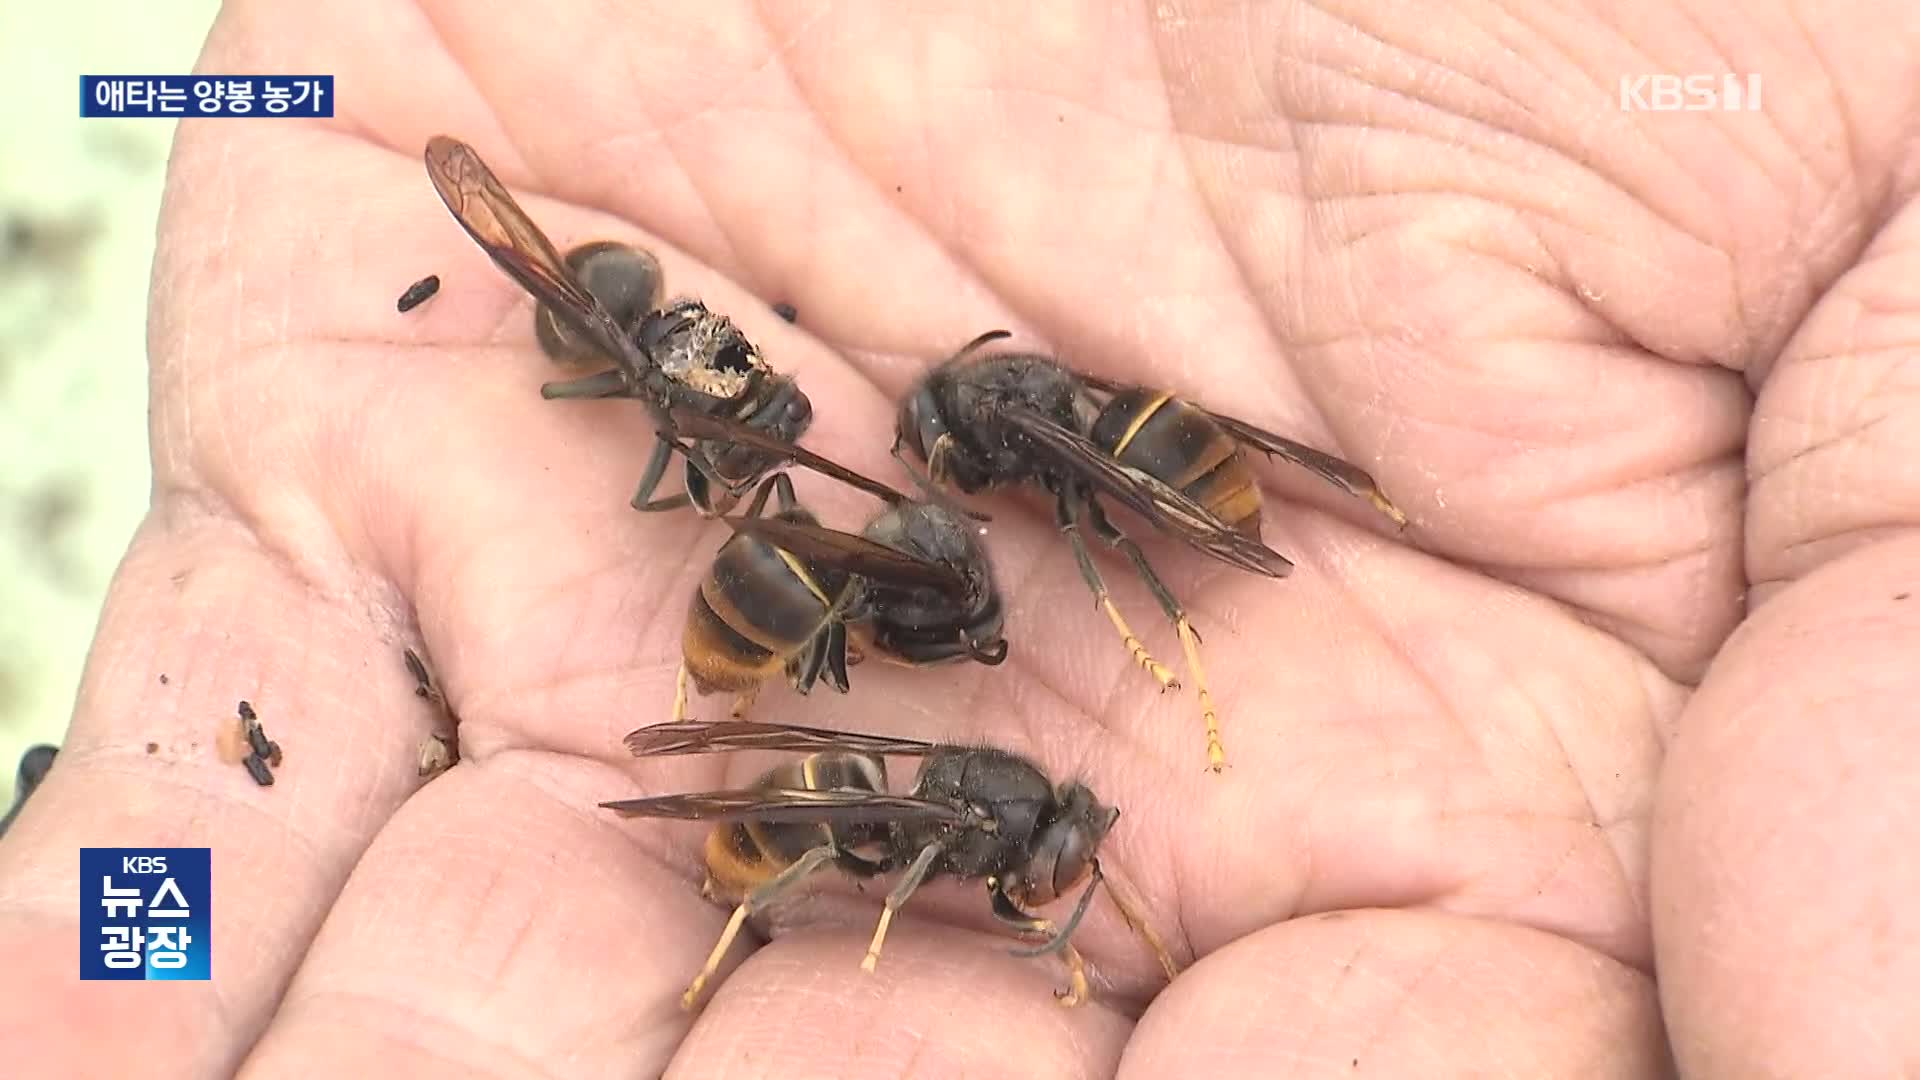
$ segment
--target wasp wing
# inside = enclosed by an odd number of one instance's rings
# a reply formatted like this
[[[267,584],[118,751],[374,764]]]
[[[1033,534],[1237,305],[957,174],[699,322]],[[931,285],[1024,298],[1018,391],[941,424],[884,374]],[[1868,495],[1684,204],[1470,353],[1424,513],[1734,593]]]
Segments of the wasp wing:
[[[847,751],[900,756],[920,756],[934,749],[934,744],[912,740],[757,721],[733,720],[725,721],[682,721],[661,723],[638,729],[626,735],[625,744],[635,756],[664,756],[746,749],[785,750],[810,752]]]
[[[624,369],[634,372],[639,366],[636,353],[614,319],[572,275],[558,251],[471,147],[449,136],[439,135],[429,139],[424,155],[427,172],[440,198],[463,228],[501,270]]]
[[[1408,523],[1405,514],[1392,503],[1369,473],[1347,461],[1299,442],[1262,429],[1239,419],[1206,409],[1182,398],[1186,405],[1198,408],[1238,441],[1283,458],[1312,472],[1351,495],[1363,498],[1403,529]],[[1087,385],[1107,393],[1119,393],[1132,388],[1130,384],[1075,372]]]
[[[933,587],[956,596],[965,594],[968,582],[962,575],[942,563],[923,559],[878,543],[863,536],[778,518],[747,518],[726,515],[723,519],[735,532],[752,536],[806,561],[830,566],[865,578],[893,585]]]
[[[707,415],[685,406],[678,406],[669,410],[671,421],[679,434],[728,443],[762,451],[832,478],[873,495],[893,505],[908,501],[907,496],[885,484],[867,477],[799,446],[774,438],[735,420]]]
[[[1082,479],[1137,512],[1152,523],[1213,558],[1247,571],[1277,578],[1286,576],[1294,564],[1258,541],[1233,530],[1183,492],[1139,470],[1123,466],[1089,440],[1031,410],[1009,405],[1000,414],[1067,472]]]
[[[1407,516],[1393,504],[1368,472],[1342,459],[1234,418],[1209,411],[1208,415],[1237,440],[1290,461],[1312,472],[1351,495],[1366,499],[1374,508],[1403,528],[1408,524]]]
[[[598,805],[626,816],[708,821],[753,821],[780,824],[839,824],[850,825],[962,820],[966,813],[955,806],[905,796],[854,790],[824,790],[759,788],[682,794],[605,802]]]

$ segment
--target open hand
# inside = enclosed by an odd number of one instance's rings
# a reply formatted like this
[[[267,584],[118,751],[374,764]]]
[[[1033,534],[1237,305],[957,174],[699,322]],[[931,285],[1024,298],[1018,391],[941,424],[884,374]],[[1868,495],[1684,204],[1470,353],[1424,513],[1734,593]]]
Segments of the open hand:
[[[154,505],[114,583],[60,762],[0,847],[0,1031],[18,1074],[695,1076],[1648,1075],[1872,1075],[1913,1057],[1917,860],[1897,838],[1920,806],[1907,695],[1920,688],[1918,367],[1905,333],[1919,308],[1912,7],[1868,4],[1801,20],[1781,4],[1632,5],[1612,15],[1495,5],[739,5],[556,8],[230,3],[198,70],[335,73],[340,113],[332,123],[186,122],[179,133],[160,230],[150,329]],[[976,887],[929,887],[904,913],[873,976],[858,968],[878,899],[828,888],[687,1015],[677,1002],[728,913],[701,898],[698,826],[618,820],[597,801],[749,782],[763,759],[631,760],[620,736],[667,715],[686,603],[725,528],[627,506],[654,435],[632,401],[542,403],[527,300],[452,223],[424,176],[420,148],[442,131],[473,143],[557,244],[628,239],[657,252],[670,288],[730,314],[816,405],[807,446],[888,481],[894,403],[921,369],[997,326],[1088,371],[1157,385],[1357,461],[1414,520],[1405,537],[1299,470],[1268,464],[1267,542],[1300,565],[1285,582],[1234,572],[1157,538],[1146,549],[1195,616],[1231,766],[1210,775],[1192,690],[1161,695],[1118,644],[1038,499],[985,500],[1013,650],[1002,668],[855,669],[850,696],[767,687],[754,715],[847,730],[1005,744],[1124,810],[1103,852],[1189,968],[1173,984],[1103,903],[1082,928],[1095,1000],[1057,1009],[1058,965],[1008,958]],[[214,979],[159,987],[76,981],[76,847],[132,844],[214,847]],[[1618,80],[1646,72],[1761,72],[1761,111],[1624,111]],[[421,788],[414,751],[435,722],[398,658],[408,644],[426,652],[460,722],[461,765]],[[215,757],[212,731],[248,698],[287,755],[271,789]],[[1119,606],[1176,671],[1180,648],[1123,560],[1102,558]],[[872,501],[801,473],[800,493],[829,524],[857,528]],[[403,317],[393,298],[431,271],[441,294]]]

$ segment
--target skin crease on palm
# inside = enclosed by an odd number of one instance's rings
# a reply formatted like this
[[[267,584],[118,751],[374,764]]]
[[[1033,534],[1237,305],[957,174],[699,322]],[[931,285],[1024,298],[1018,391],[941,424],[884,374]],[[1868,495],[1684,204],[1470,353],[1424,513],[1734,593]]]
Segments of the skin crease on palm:
[[[1348,5],[719,3],[658,7],[230,3],[196,70],[335,73],[337,120],[182,124],[160,225],[150,331],[154,505],[111,590],[61,761],[0,848],[0,1038],[18,1075],[955,1076],[1877,1076],[1915,1060],[1919,866],[1911,693],[1920,688],[1920,363],[1920,153],[1913,144],[1920,10],[1909,4]],[[737,948],[703,1012],[676,1004],[727,915],[698,895],[700,826],[614,819],[597,801],[747,782],[765,755],[633,762],[620,735],[667,715],[684,604],[723,527],[626,508],[652,435],[633,402],[542,403],[527,300],[469,242],[432,195],[419,149],[440,131],[472,142],[557,243],[633,239],[659,251],[671,286],[731,313],[817,404],[808,445],[890,482],[891,404],[920,370],[982,330],[1003,326],[1091,371],[1157,383],[1360,462],[1414,519],[1399,542],[1359,504],[1281,465],[1265,467],[1268,542],[1299,565],[1280,583],[1238,574],[1157,538],[1146,545],[1204,634],[1231,767],[1210,776],[1191,689],[1159,696],[1110,633],[1037,499],[985,498],[1014,652],[1004,668],[855,669],[851,696],[767,688],[758,718],[1019,748],[1124,809],[1102,855],[1190,966],[1171,987],[1104,900],[1081,929],[1097,997],[1076,1011],[1052,1005],[1060,965],[1007,957],[976,886],[930,886],[905,911],[873,976],[858,969],[880,892],[822,883],[765,948]],[[131,844],[214,846],[213,981],[160,987],[76,981],[76,847]],[[1622,73],[1760,71],[1761,113],[1624,113]],[[421,788],[413,751],[431,724],[398,658],[422,642],[462,723],[463,764]],[[245,696],[287,753],[272,789],[212,757],[213,728]],[[1179,647],[1122,559],[1100,556],[1119,603],[1165,660]],[[807,474],[798,488],[829,523],[857,525],[873,503]],[[403,318],[392,298],[431,271],[441,294]]]

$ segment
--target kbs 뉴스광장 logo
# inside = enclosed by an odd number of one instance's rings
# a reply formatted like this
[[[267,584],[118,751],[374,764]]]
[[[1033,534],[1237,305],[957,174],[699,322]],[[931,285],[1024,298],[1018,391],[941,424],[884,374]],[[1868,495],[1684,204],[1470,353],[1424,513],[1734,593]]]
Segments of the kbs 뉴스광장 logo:
[[[80,850],[80,915],[81,919],[80,974],[81,980],[206,980],[210,978],[210,848],[84,848]]]

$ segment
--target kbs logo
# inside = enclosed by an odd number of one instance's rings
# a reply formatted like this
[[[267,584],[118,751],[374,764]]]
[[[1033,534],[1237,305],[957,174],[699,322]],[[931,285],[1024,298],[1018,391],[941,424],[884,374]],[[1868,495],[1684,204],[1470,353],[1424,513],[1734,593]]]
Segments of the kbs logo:
[[[81,848],[80,907],[81,934],[80,977],[84,980],[205,980],[210,978],[210,851],[206,848]]]
[[[1762,82],[1759,73],[1739,75],[1729,73],[1721,75],[1703,74],[1684,75],[1666,74],[1623,76],[1619,83],[1619,107],[1625,111],[1759,111],[1762,106]]]

